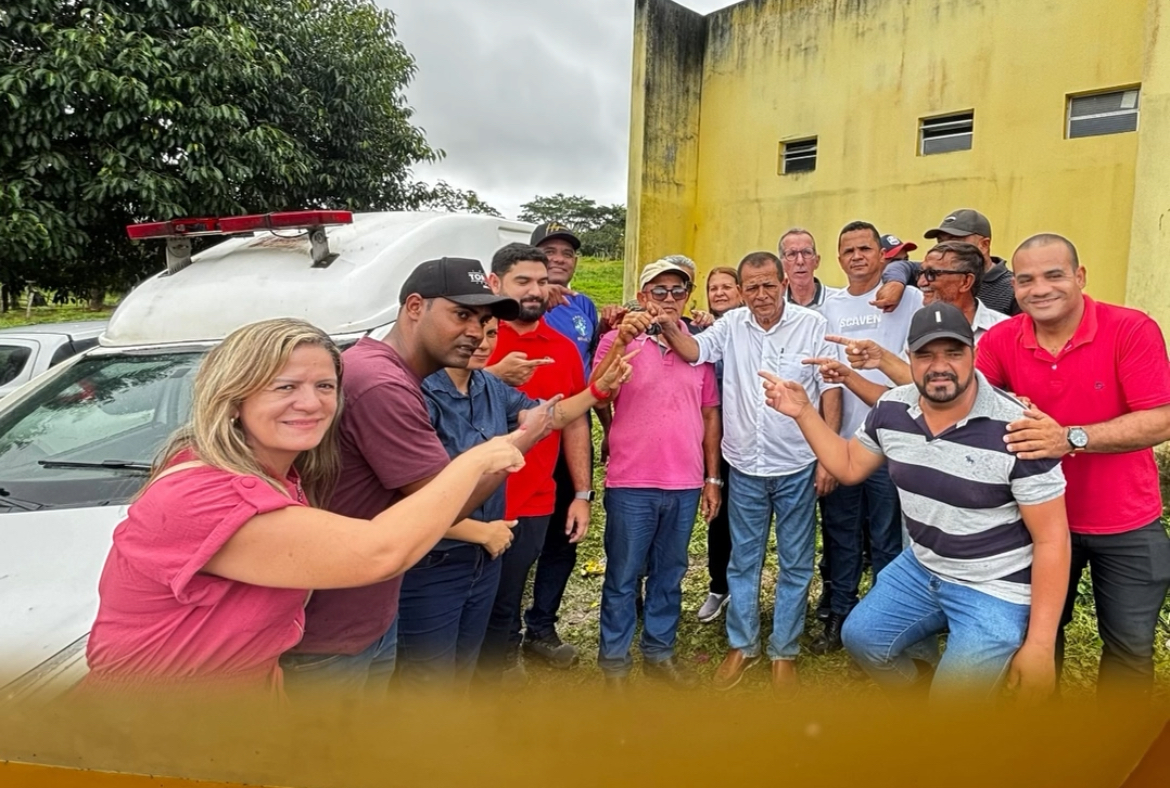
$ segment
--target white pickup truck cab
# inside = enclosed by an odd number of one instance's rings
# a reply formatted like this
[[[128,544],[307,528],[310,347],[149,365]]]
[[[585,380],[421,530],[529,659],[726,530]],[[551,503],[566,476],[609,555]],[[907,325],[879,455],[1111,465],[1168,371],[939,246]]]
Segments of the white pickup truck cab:
[[[193,375],[206,351],[241,324],[291,315],[320,326],[345,347],[363,336],[385,337],[397,315],[399,289],[414,266],[431,258],[455,256],[479,259],[487,269],[494,251],[508,242],[528,242],[533,226],[482,215],[403,213],[302,212],[130,227],[131,237],[167,239],[169,269],[141,283],[115,310],[97,346],[55,366],[0,400],[0,702],[56,693],[85,675],[84,645],[98,605],[97,583],[115,529],[165,438],[188,419]],[[189,256],[189,235],[223,232],[252,232],[232,236],[198,255]]]

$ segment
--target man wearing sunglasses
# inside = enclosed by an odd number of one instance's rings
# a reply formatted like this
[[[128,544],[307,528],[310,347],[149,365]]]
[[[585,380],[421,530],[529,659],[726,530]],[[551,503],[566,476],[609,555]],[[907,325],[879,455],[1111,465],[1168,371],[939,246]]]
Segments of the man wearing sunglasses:
[[[620,689],[632,665],[630,653],[637,621],[636,604],[640,575],[646,576],[641,645],[643,674],[680,689],[695,685],[695,675],[674,660],[674,647],[681,609],[681,584],[688,567],[688,548],[697,508],[710,521],[722,505],[722,481],[719,474],[720,411],[713,364],[690,365],[663,341],[655,315],[672,322],[675,331],[690,334],[680,315],[692,291],[691,273],[675,256],[647,265],[639,277],[638,310],[627,312],[617,330],[604,335],[597,350],[597,364],[610,355],[636,351],[628,363],[637,370],[614,399],[604,501],[606,520],[604,539],[607,559],[600,614],[599,664],[610,687]]]
[[[1013,275],[1004,259],[991,255],[991,224],[985,215],[972,209],[959,209],[946,216],[937,227],[924,232],[924,237],[938,241],[968,243],[978,248],[983,259],[981,298],[989,309],[1008,315],[1018,314],[1020,309],[1013,292]],[[892,261],[887,265],[882,277],[884,284],[875,298],[877,305],[888,311],[896,307],[907,285],[915,284],[918,278],[919,264],[907,261]]]

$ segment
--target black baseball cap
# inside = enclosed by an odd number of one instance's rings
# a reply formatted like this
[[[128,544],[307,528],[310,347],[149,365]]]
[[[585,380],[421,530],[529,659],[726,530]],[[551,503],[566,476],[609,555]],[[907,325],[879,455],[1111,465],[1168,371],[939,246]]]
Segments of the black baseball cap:
[[[580,250],[581,242],[571,229],[562,223],[555,221],[540,224],[533,232],[530,241],[531,246],[536,246],[549,239],[559,238],[568,242],[576,250]]]
[[[974,348],[975,342],[973,329],[963,312],[951,304],[936,302],[919,309],[912,317],[907,340],[908,349],[912,352],[937,339],[954,339]]]
[[[959,209],[950,213],[942,220],[937,228],[932,228],[924,233],[924,237],[930,239],[937,239],[941,236],[963,237],[971,235],[976,235],[991,238],[991,224],[985,215],[973,209]]]
[[[493,293],[488,283],[482,264],[476,259],[445,257],[420,263],[409,275],[400,292],[399,303],[403,305],[410,294],[417,294],[424,298],[435,298],[440,297],[465,306],[490,307],[492,315],[503,320],[514,320],[519,316],[520,306],[516,300]]]
[[[907,241],[905,242],[896,236],[891,234],[880,236],[880,245],[883,252],[883,256],[887,259],[892,258],[902,251],[908,252],[918,249],[917,245],[912,242]]]

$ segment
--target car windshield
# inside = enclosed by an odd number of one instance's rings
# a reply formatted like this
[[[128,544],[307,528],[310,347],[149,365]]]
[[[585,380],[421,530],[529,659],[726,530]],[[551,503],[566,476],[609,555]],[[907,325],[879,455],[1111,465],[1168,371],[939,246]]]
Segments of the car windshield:
[[[126,503],[143,484],[148,466],[168,436],[187,420],[191,404],[192,380],[203,351],[89,355],[53,378],[23,402],[0,415],[0,513],[16,510],[74,507]]]

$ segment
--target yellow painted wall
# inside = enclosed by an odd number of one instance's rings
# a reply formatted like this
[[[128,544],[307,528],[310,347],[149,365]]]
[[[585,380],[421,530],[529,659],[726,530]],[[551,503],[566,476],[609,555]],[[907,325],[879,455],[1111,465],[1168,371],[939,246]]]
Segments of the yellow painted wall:
[[[1170,0],[1149,0],[1146,22],[1138,153],[1136,166],[1138,175],[1134,198],[1126,303],[1147,311],[1159,321],[1164,333],[1170,334],[1170,266],[1166,258],[1170,245],[1170,30],[1161,30],[1162,22],[1170,23]]]
[[[673,250],[691,254],[702,269],[736,263],[748,250],[775,249],[779,235],[792,224],[811,228],[822,252],[822,279],[836,285],[845,281],[834,257],[838,229],[853,218],[871,220],[882,230],[927,245],[920,235],[957,207],[975,207],[987,214],[993,225],[993,253],[1008,258],[1018,241],[1035,232],[1055,231],[1072,237],[1088,270],[1092,296],[1124,303],[1139,133],[1064,139],[1067,94],[1135,85],[1142,82],[1147,0],[750,0],[708,16],[701,94],[693,244]],[[975,110],[974,147],[969,151],[926,156],[917,155],[919,118]],[[817,171],[785,176],[777,174],[780,141],[818,136]],[[679,231],[655,237],[644,224],[633,233],[641,250],[678,242]],[[1144,90],[1142,129],[1148,128]]]
[[[670,253],[685,253],[693,247],[695,227],[694,208],[697,187],[700,97],[706,26],[704,17],[677,4],[655,0],[636,0],[635,11],[630,157],[624,288],[626,299],[633,297],[636,270],[648,263]]]

